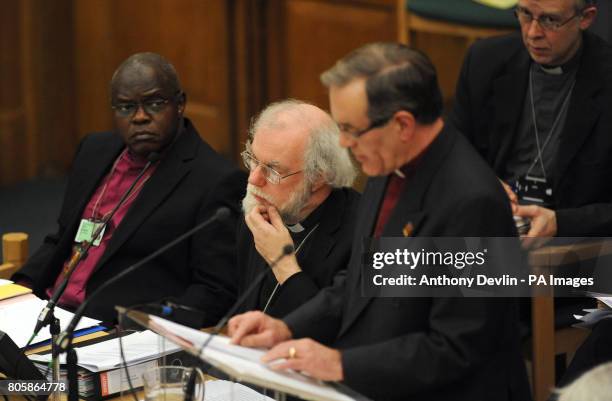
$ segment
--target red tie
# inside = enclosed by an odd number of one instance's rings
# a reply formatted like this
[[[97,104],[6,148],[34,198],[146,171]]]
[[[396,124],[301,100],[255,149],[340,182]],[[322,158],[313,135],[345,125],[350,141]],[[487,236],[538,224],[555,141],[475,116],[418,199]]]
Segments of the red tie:
[[[398,201],[406,180],[398,176],[397,174],[393,173],[390,177],[388,181],[383,202],[379,212],[375,230],[374,233],[374,237],[380,237],[387,222]]]

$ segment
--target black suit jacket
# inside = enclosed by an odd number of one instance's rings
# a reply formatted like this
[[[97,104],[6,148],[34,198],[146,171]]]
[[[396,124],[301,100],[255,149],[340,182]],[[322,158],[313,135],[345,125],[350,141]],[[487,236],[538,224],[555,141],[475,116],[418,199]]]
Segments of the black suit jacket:
[[[612,48],[604,41],[589,32],[584,32],[583,50],[556,160],[556,166],[552,174],[552,186],[557,216],[558,236],[610,235],[612,231],[612,124]],[[518,34],[478,41],[472,46],[465,59],[457,87],[455,106],[448,121],[465,135],[500,177],[512,150],[528,84],[528,73],[531,60]]]
[[[378,177],[369,180],[363,195],[353,242],[352,254],[345,282],[323,291],[311,301],[285,318],[295,338],[310,337],[341,349],[345,384],[375,400],[529,400],[529,391],[519,346],[515,302],[504,300],[469,298],[376,298],[361,296],[361,275],[360,270],[364,251],[363,238],[370,236],[373,231],[388,177]],[[445,128],[422,157],[414,175],[406,182],[397,204],[383,232],[383,237],[402,236],[402,228],[409,222],[414,226],[413,235],[425,237],[512,236],[516,234],[507,199],[494,175],[462,136]]]
[[[344,274],[349,259],[353,234],[357,217],[359,194],[352,189],[344,188],[334,189],[328,197],[319,207],[316,221],[309,221],[311,226],[320,224],[304,245],[304,252],[297,253],[297,258],[302,271],[290,277],[283,285],[279,286],[272,301],[265,313],[275,317],[283,317],[313,297],[323,288],[331,285],[338,274]],[[242,219],[238,232],[238,267],[243,271],[239,294],[246,290],[261,272],[270,270],[266,262],[256,250],[251,232]],[[259,303],[260,286],[252,291],[242,308],[243,311],[262,310],[265,305]]]
[[[211,216],[219,206],[228,206],[233,212],[228,221],[211,225],[111,286],[91,303],[85,314],[111,322],[115,317],[114,305],[126,306],[154,301],[164,297],[175,297],[182,303],[204,309],[207,313],[201,324],[208,325],[215,324],[235,300],[237,275],[234,262],[235,242],[235,229],[239,212],[239,203],[245,188],[245,175],[205,143],[189,121],[185,120],[185,129],[171,146],[117,228],[105,252],[87,283],[86,294],[90,294],[103,283]],[[43,244],[14,276],[14,280],[26,279],[33,282],[35,293],[40,297],[46,297],[45,290],[53,284],[69,254],[85,206],[125,145],[119,136],[110,132],[90,134],[81,142],[74,160],[58,221],[58,233],[47,236]]]

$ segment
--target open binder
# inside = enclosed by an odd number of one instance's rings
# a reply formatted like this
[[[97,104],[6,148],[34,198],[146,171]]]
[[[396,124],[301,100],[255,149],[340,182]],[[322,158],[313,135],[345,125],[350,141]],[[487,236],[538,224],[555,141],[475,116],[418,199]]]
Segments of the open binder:
[[[153,331],[179,346],[186,351],[238,381],[252,384],[283,393],[314,401],[362,401],[368,399],[347,389],[338,390],[336,386],[320,381],[299,373],[290,371],[284,372],[273,371],[260,361],[261,356],[266,352],[264,350],[248,348],[231,344],[228,336],[218,335],[213,337],[203,350],[202,346],[210,339],[210,334],[187,327],[156,316],[133,310],[117,307],[119,312],[140,325]]]

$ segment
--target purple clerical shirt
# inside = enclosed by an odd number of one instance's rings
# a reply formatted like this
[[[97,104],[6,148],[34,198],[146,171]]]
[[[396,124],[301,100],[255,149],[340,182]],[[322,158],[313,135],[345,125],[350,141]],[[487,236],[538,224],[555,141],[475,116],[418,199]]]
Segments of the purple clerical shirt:
[[[117,211],[106,226],[102,240],[99,245],[90,247],[87,256],[76,267],[58,304],[74,308],[78,307],[85,300],[87,282],[99,261],[105,252],[115,231],[127,213],[143,186],[155,169],[156,165],[152,165],[135,186],[123,205]],[[100,220],[112,210],[146,164],[146,160],[131,155],[128,151],[124,151],[117,159],[112,169],[102,181],[90,199],[80,219],[91,219]],[[49,297],[60,284],[64,278],[64,269],[62,269],[53,286],[46,289]],[[64,265],[68,263],[69,258]]]

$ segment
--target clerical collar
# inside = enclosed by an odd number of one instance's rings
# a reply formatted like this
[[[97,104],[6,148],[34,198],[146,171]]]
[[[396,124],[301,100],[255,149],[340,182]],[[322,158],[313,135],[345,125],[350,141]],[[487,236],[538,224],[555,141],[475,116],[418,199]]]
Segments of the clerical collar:
[[[305,229],[299,222],[293,225],[286,225],[287,228],[290,232],[295,233],[299,233],[305,230]]]
[[[577,69],[582,54],[583,46],[582,43],[574,56],[564,64],[557,66],[544,65],[542,64],[536,64],[540,67],[539,69],[543,72],[549,75],[561,75],[566,73],[571,72]]]
[[[415,158],[394,171],[393,173],[402,179],[405,179],[413,175],[416,168],[421,161],[425,153],[427,153],[427,149],[422,152]]]

